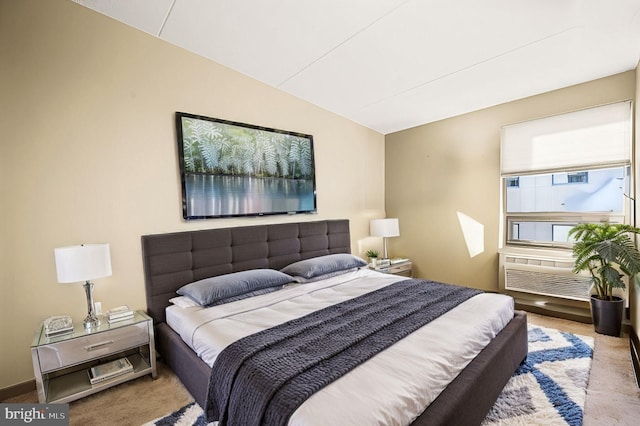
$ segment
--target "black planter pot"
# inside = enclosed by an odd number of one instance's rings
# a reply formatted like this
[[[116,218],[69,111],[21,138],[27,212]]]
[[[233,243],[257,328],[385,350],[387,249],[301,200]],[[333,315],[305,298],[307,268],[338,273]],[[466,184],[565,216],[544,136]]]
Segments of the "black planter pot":
[[[624,307],[624,301],[621,297],[614,296],[612,301],[599,299],[593,295],[591,297],[591,312],[595,331],[598,333],[618,337],[620,337],[622,323],[622,319]]]

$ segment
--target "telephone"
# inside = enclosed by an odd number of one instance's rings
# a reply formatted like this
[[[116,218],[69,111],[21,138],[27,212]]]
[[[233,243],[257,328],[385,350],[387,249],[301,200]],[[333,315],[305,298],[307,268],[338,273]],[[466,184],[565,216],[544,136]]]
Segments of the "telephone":
[[[54,316],[47,318],[44,322],[45,335],[48,336],[57,335],[67,333],[73,331],[73,325],[71,317],[64,315],[62,316]]]

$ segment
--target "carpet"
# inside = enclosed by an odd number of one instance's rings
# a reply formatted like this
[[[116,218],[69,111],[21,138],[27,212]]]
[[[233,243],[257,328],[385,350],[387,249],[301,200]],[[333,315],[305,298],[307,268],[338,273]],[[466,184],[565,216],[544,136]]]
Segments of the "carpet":
[[[594,339],[539,326],[528,325],[529,352],[526,362],[518,368],[503,390],[484,422],[482,426],[501,425],[509,426],[522,425],[566,425],[577,426],[582,424],[583,411],[593,352]],[[206,426],[202,410],[199,405],[193,402],[168,415],[145,424],[142,426]]]
[[[580,336],[548,328],[528,325],[528,355],[525,363],[518,368],[503,390],[482,425],[565,425],[578,426],[582,424],[583,412],[595,340],[591,337]]]

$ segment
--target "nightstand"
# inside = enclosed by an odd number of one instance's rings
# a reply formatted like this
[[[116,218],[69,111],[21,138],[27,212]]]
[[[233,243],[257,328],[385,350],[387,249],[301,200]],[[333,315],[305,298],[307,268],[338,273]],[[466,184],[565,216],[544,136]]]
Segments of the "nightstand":
[[[136,311],[132,319],[110,324],[102,317],[100,326],[90,330],[85,330],[82,323],[76,324],[72,333],[53,337],[46,337],[43,325],[36,334],[31,347],[31,352],[39,403],[66,403],[92,394],[124,382],[149,374],[156,378],[155,350],[152,318],[140,311]],[[89,367],[126,356],[133,366],[133,371],[96,384],[91,384],[88,374]]]
[[[393,262],[387,266],[380,266],[372,267],[370,264],[369,268],[376,271],[389,274],[399,275],[407,277],[412,277],[412,262],[409,260],[405,260],[401,261]]]

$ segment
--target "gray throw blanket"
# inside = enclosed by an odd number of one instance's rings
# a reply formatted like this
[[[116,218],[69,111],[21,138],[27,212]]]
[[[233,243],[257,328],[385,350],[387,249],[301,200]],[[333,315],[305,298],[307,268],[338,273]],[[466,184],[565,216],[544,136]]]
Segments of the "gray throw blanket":
[[[391,345],[464,301],[482,292],[474,289],[429,281],[411,279],[405,280],[240,339],[223,350],[219,355],[212,369],[205,411],[207,422],[218,420],[220,425],[285,425],[293,412],[311,395]]]

